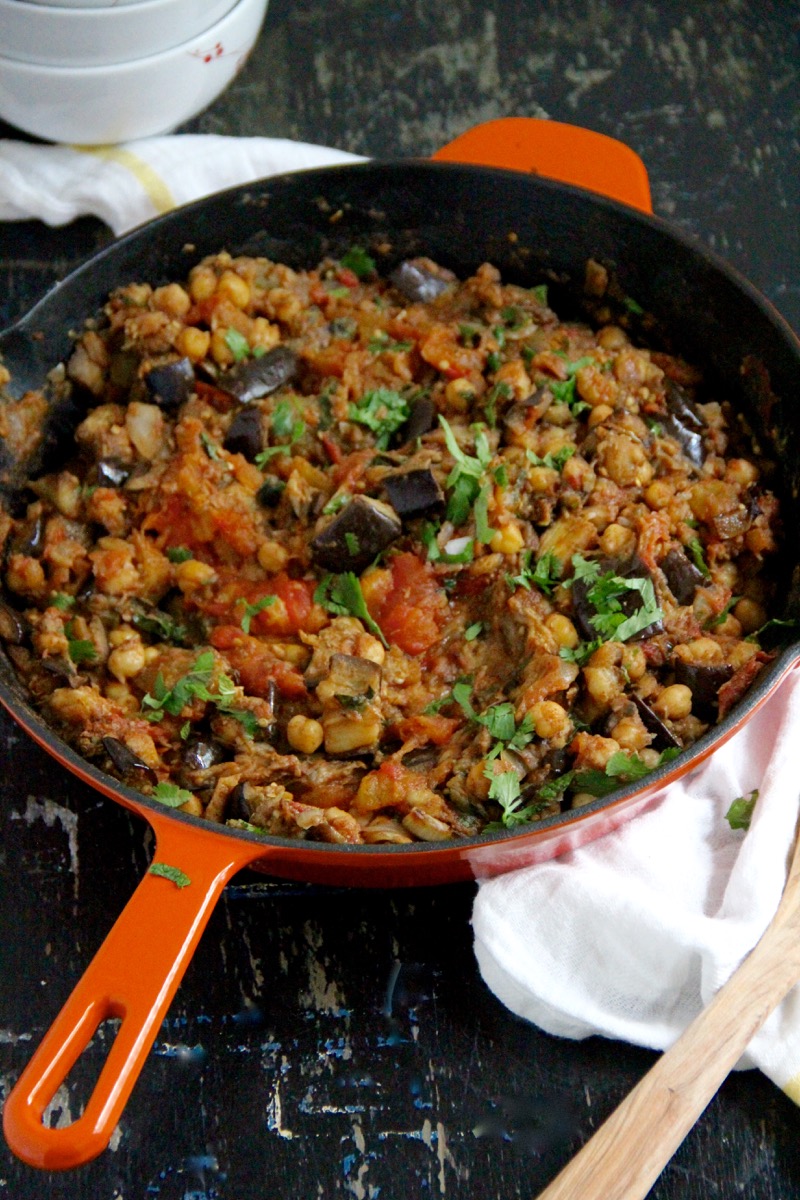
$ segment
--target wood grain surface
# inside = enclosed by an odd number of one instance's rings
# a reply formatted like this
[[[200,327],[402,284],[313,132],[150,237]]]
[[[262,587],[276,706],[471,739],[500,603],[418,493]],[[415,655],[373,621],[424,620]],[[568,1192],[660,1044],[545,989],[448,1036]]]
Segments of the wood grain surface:
[[[495,1200],[535,1197],[655,1061],[648,1051],[596,1039],[575,1043],[549,1037],[511,1016],[482,984],[471,952],[471,885],[410,892],[330,892],[242,875],[228,888],[168,1015],[108,1154],[70,1175],[41,1174],[20,1164],[0,1144],[0,1200],[260,1200],[264,1197]],[[300,138],[378,157],[425,155],[473,123],[505,115],[538,115],[585,125],[629,142],[649,167],[656,211],[726,256],[800,329],[800,7],[799,3],[576,2],[339,0],[273,1],[254,55],[228,92],[183,131]],[[151,847],[144,826],[55,767],[7,718],[0,716],[0,1101],[146,868]],[[771,1083],[752,1071],[732,1074],[651,1192],[656,1200],[800,1200],[800,1112]],[[111,236],[100,223],[88,218],[56,231],[32,222],[0,225],[0,327],[19,315],[55,280]],[[75,1115],[104,1051],[100,1035],[53,1107],[54,1121]]]

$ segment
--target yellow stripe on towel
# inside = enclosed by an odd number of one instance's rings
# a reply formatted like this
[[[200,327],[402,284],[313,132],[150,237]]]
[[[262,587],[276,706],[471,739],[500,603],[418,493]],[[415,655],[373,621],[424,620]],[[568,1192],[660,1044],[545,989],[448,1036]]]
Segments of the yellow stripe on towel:
[[[70,148],[82,153],[91,154],[104,160],[118,163],[126,168],[136,179],[150,200],[157,213],[165,213],[176,207],[177,203],[167,184],[149,164],[131,151],[114,146],[76,146]]]
[[[800,1105],[800,1073],[798,1073],[785,1084],[782,1089],[784,1092],[795,1104]]]

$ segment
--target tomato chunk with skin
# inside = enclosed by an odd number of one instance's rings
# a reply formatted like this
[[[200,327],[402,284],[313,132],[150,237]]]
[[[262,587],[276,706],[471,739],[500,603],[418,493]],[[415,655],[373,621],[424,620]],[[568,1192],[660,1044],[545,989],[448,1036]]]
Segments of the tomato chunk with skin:
[[[439,585],[431,566],[412,553],[407,552],[396,555],[390,563],[391,585],[386,594],[376,599],[375,610],[371,613],[389,642],[393,642],[408,654],[417,655],[428,649],[438,639],[442,625],[447,614],[448,601],[445,592]]]
[[[210,637],[211,645],[224,654],[233,669],[237,672],[240,683],[247,694],[266,698],[270,696],[273,683],[286,698],[297,699],[305,697],[307,692],[303,678],[297,670],[288,663],[276,657],[267,644],[245,633],[238,627],[230,625],[220,625],[213,630]]]

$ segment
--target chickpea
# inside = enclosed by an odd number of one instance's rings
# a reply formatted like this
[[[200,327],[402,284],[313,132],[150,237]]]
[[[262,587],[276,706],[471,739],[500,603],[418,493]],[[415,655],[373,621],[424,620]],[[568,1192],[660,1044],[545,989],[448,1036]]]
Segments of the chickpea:
[[[604,422],[613,415],[614,410],[609,404],[600,404],[593,408],[588,418],[588,427],[591,429]]]
[[[174,317],[184,317],[191,306],[191,297],[179,283],[171,283],[154,290],[152,297],[153,305],[156,309]]]
[[[626,334],[620,327],[613,325],[608,325],[599,331],[597,339],[599,345],[606,350],[619,350],[628,344],[628,338]]]
[[[189,282],[189,292],[192,299],[196,303],[210,298],[215,292],[217,284],[217,277],[215,271],[208,265],[199,265],[190,271]]]
[[[304,754],[313,754],[322,744],[324,736],[323,726],[319,721],[297,714],[290,719],[286,728],[287,740],[292,748]]]
[[[559,472],[552,468],[541,466],[532,466],[527,473],[527,481],[531,491],[538,494],[554,492],[559,478]]]
[[[502,364],[495,374],[495,382],[504,383],[512,389],[514,397],[517,401],[525,400],[532,394],[533,385],[524,364],[521,359],[515,359]]]
[[[123,682],[136,676],[146,666],[146,658],[144,648],[138,636],[112,650],[107,661],[108,670],[118,681]]]
[[[580,639],[577,631],[572,621],[561,613],[555,612],[546,617],[545,624],[552,634],[559,647],[573,648],[577,646]]]
[[[183,594],[189,593],[213,581],[216,577],[216,573],[211,566],[196,559],[190,559],[175,566],[175,582]]]
[[[201,362],[208,353],[211,341],[211,334],[207,331],[191,326],[186,326],[178,335],[175,344],[177,351],[194,362]]]
[[[767,614],[762,605],[748,597],[744,597],[734,606],[733,614],[739,622],[744,633],[749,634],[760,628],[767,621]]]
[[[260,566],[270,573],[279,573],[286,565],[289,558],[289,553],[279,542],[270,539],[262,542],[257,551],[257,558]]]
[[[278,326],[270,322],[264,317],[254,317],[249,339],[252,348],[267,351],[275,347],[280,340],[280,331]]]
[[[483,772],[487,762],[483,759],[477,762],[471,767],[466,779],[466,787],[470,795],[475,797],[480,800],[484,800],[488,799],[491,782]]]
[[[251,300],[251,289],[247,282],[233,270],[225,270],[216,284],[216,294],[229,300],[238,308],[242,310],[246,309]]]
[[[686,717],[691,713],[692,705],[692,693],[686,685],[680,684],[672,684],[665,688],[653,702],[651,706],[659,717],[670,720],[680,720]]]
[[[756,643],[744,641],[741,641],[728,653],[728,661],[735,671],[745,664],[751,658],[758,653],[758,647]]]
[[[685,662],[696,664],[712,664],[721,662],[723,658],[723,652],[721,646],[713,638],[701,637],[676,647],[674,656]]]
[[[664,480],[654,480],[645,490],[643,494],[643,498],[648,507],[657,511],[668,507],[672,502],[674,498],[674,491],[671,485]]]
[[[623,717],[616,723],[611,731],[613,738],[619,742],[620,746],[624,749],[637,752],[647,747],[651,739],[638,715]]]
[[[633,553],[636,543],[636,536],[634,531],[617,523],[612,523],[605,530],[600,539],[600,544],[604,553],[610,557],[628,557]]]
[[[525,540],[519,526],[516,522],[511,521],[495,532],[489,544],[492,551],[508,556],[518,553],[525,546]]]
[[[631,682],[638,682],[644,675],[647,669],[647,661],[643,648],[635,643],[624,644],[622,661],[622,665]]]
[[[467,378],[457,378],[449,381],[445,388],[444,396],[448,409],[458,412],[466,412],[474,398],[474,387]]]
[[[746,488],[757,482],[759,475],[759,469],[748,460],[740,458],[730,459],[727,464],[725,472],[725,479],[742,487]]]
[[[558,740],[563,745],[572,733],[572,722],[563,707],[554,701],[544,701],[536,702],[529,710],[528,714],[532,720],[536,736],[546,740]]]
[[[610,667],[592,667],[586,666],[583,672],[586,688],[590,696],[598,705],[607,706],[623,691],[623,681],[620,670]]]

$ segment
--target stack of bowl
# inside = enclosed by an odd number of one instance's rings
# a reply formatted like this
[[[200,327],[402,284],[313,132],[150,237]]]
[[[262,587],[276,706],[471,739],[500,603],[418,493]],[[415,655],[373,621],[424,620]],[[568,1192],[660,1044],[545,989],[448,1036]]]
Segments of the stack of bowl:
[[[234,78],[255,43],[269,0],[47,0],[0,0],[0,117],[17,128],[45,140],[89,145],[110,144],[167,132],[208,106]]]

